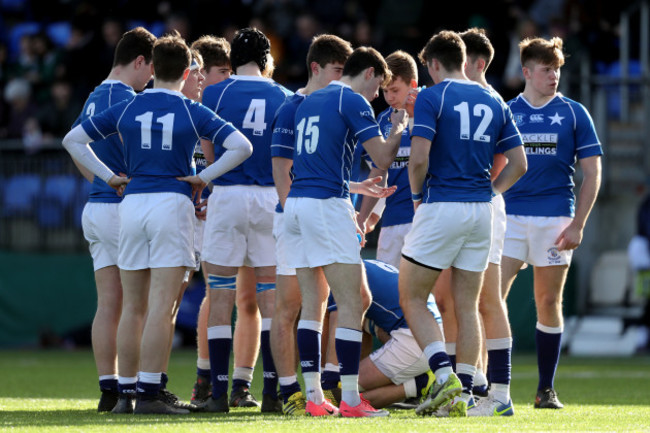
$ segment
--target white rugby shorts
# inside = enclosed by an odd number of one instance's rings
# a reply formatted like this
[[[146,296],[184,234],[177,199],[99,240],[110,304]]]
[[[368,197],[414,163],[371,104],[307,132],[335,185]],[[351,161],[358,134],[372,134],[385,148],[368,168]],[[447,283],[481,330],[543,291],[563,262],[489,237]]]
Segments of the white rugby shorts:
[[[563,216],[555,217],[547,217],[512,215],[507,215],[507,223],[503,254],[504,256],[523,261],[532,265],[541,267],[561,265],[570,265],[573,254],[573,250],[558,251],[555,241],[564,229],[572,222],[572,218]]]
[[[273,237],[273,225],[275,210],[278,199],[275,187],[267,187],[243,185],[234,185],[230,186],[215,186],[208,200],[207,220],[204,229],[203,245],[201,250],[202,260],[211,264],[230,267],[239,267],[243,266],[258,267],[275,266],[275,241]]]
[[[394,383],[399,385],[429,370],[428,360],[420,348],[411,331],[407,328],[399,328],[391,332],[391,338],[382,346],[369,355],[370,359],[380,371]]]
[[[120,203],[111,203],[87,202],[82,213],[82,225],[84,236],[89,244],[89,248],[93,261],[94,271],[110,266],[115,266],[118,262],[119,240],[120,227],[119,208]]]
[[[183,194],[171,192],[130,194],[125,197],[120,205],[119,211],[121,224],[118,265],[121,269],[132,270],[167,267],[184,267],[195,268],[194,239],[194,224],[195,220],[194,207],[190,199]]]
[[[294,268],[318,267],[336,263],[361,264],[360,252],[361,248],[357,236],[355,214],[355,210],[350,200],[339,198],[318,199],[302,197],[289,197],[286,202],[284,212],[286,243],[290,247],[287,251],[287,264]]]
[[[276,255],[276,275],[282,275],[295,276],[296,274],[295,268],[288,266],[287,261],[287,251],[290,247],[286,240],[284,221],[284,212],[276,212],[274,218],[274,223],[273,234],[275,239]]]
[[[401,258],[401,251],[403,247],[405,237],[412,227],[412,223],[405,224],[402,224],[383,227],[380,230],[376,255],[377,260],[390,264],[398,268]]]
[[[489,259],[489,263],[500,264],[503,251],[506,227],[506,219],[505,202],[502,195],[500,194],[492,198],[493,213],[492,232],[492,241],[490,246]]]
[[[419,206],[415,214],[412,228],[406,237],[402,254],[425,266],[440,269],[445,269],[451,266],[464,270],[475,272],[482,272],[487,268],[492,228],[492,206],[490,202],[438,202],[434,203],[424,203]]]

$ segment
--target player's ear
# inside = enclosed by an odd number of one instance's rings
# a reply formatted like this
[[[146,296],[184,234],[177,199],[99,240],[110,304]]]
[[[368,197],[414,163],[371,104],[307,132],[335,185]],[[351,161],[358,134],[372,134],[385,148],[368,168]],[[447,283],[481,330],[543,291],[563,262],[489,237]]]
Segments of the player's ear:
[[[365,79],[367,80],[372,79],[375,75],[375,71],[374,67],[370,66],[372,67],[367,68],[365,72]]]
[[[190,71],[190,68],[186,68],[184,71],[183,76],[183,81],[187,79],[189,75]]]
[[[317,76],[319,74],[320,70],[321,69],[319,64],[317,62],[313,61],[314,62],[311,62],[309,66],[313,76]]]
[[[488,63],[484,60],[486,59],[480,58],[479,57],[478,62],[479,69],[481,72],[485,72],[486,67],[486,63]]]

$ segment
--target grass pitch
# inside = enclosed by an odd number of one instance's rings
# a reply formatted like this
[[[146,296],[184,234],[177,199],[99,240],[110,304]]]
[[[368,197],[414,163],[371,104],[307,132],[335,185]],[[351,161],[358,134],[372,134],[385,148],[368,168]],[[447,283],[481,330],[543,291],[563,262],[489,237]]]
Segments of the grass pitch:
[[[287,433],[291,432],[420,433],[435,431],[471,432],[570,431],[650,431],[650,357],[595,359],[562,357],[555,385],[565,406],[563,410],[534,410],[533,405],[537,376],[535,358],[530,356],[515,356],[513,361],[512,397],[515,407],[514,417],[493,418],[446,419],[416,416],[413,411],[392,411],[389,419],[331,419],[291,418],[280,415],[263,415],[252,409],[234,409],[228,414],[192,414],[185,416],[144,416],[97,414],[96,409],[99,393],[92,354],[89,350],[69,351],[0,351],[0,432],[160,432],[193,433],[206,432]],[[195,355],[193,351],[180,350],[173,353],[169,371],[170,381],[167,387],[185,400],[189,400],[195,377]],[[261,399],[261,364],[255,371],[253,393]]]

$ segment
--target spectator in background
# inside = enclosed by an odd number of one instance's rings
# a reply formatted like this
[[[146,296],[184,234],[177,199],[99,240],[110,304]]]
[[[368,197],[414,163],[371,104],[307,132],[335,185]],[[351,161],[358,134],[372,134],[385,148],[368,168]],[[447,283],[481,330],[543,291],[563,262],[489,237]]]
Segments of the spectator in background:
[[[36,64],[34,75],[29,79],[34,87],[34,98],[37,103],[42,103],[50,99],[50,88],[55,79],[62,75],[63,70],[60,68],[61,60],[59,51],[55,46],[49,36],[44,32],[39,32],[31,37],[31,48]]]
[[[94,18],[81,15],[73,18],[70,38],[62,54],[62,72],[69,81],[75,83],[74,91],[76,99],[85,100],[86,96],[93,90],[95,83],[102,81],[104,77],[101,69],[87,66],[93,62],[96,62],[98,58],[97,53],[101,50],[98,41],[98,37],[94,29],[95,23]]]
[[[72,98],[72,87],[68,81],[60,80],[56,80],[52,85],[50,89],[50,100],[41,107],[37,114],[37,119],[43,134],[46,138],[62,138],[68,132],[75,121],[82,107],[78,100]]]
[[[304,81],[304,77],[308,75],[307,66],[304,60],[307,56],[312,41],[315,36],[321,32],[321,28],[313,15],[309,13],[302,13],[295,19],[295,30],[287,42],[287,75],[287,85],[292,88],[298,88]]]
[[[506,101],[515,97],[523,90],[525,82],[520,61],[520,56],[519,43],[526,38],[533,38],[538,36],[538,28],[534,21],[526,16],[524,16],[516,23],[516,28],[511,31],[510,36],[510,42],[507,61],[502,79],[503,83],[501,94]]]
[[[98,52],[98,61],[99,63],[98,68],[105,70],[111,70],[113,63],[113,58],[116,47],[125,30],[121,20],[115,17],[108,17],[103,21],[101,28],[101,34],[102,38],[101,43],[101,47]]]
[[[6,126],[0,130],[0,138],[19,139],[23,137],[23,133],[27,120],[35,116],[36,112],[36,106],[32,100],[32,89],[28,80],[24,78],[14,78],[8,82],[4,90],[4,99],[7,103],[9,107],[8,119]]]

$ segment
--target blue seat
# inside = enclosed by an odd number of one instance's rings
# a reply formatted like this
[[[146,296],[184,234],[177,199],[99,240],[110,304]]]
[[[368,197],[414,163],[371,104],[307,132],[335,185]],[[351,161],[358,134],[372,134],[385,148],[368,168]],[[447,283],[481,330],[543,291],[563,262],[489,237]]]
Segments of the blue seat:
[[[68,22],[63,21],[51,23],[46,26],[46,32],[55,45],[62,47],[66,45],[70,38],[71,34],[71,24]]]
[[[41,228],[63,228],[66,224],[66,209],[58,200],[50,198],[44,198],[39,201],[36,217]]]
[[[76,195],[75,201],[73,205],[73,221],[74,225],[78,228],[82,228],[82,216],[83,210],[88,199],[90,191],[92,184],[82,177],[78,178],[78,192]]]
[[[165,31],[166,29],[166,24],[162,21],[157,21],[153,22],[147,27],[149,31],[157,37],[161,37]]]
[[[34,174],[23,174],[13,176],[6,181],[4,188],[4,193],[2,214],[4,217],[23,216],[33,216],[37,199],[42,190],[41,187],[41,179],[40,175]]]
[[[32,35],[37,33],[40,31],[41,27],[40,23],[36,22],[25,22],[16,24],[10,29],[8,34],[9,44],[8,46],[10,59],[13,60],[17,59],[20,51],[20,44],[21,38],[25,35]]]
[[[73,175],[53,175],[45,179],[45,185],[43,193],[43,197],[47,199],[54,199],[64,206],[69,206],[73,201],[75,199],[78,185],[77,177]]]

